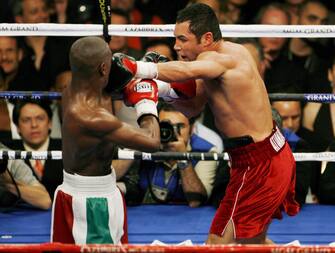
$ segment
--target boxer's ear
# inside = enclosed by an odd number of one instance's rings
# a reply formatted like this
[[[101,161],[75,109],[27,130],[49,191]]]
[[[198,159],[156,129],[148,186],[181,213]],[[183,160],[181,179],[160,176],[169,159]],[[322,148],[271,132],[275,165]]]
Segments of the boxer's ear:
[[[102,76],[108,75],[107,74],[107,66],[105,62],[104,62],[100,64],[98,70],[99,70],[99,74]]]
[[[206,33],[202,35],[201,40],[201,44],[202,44],[206,47],[210,46],[213,43],[214,39],[213,41],[213,36],[212,32],[206,32]]]

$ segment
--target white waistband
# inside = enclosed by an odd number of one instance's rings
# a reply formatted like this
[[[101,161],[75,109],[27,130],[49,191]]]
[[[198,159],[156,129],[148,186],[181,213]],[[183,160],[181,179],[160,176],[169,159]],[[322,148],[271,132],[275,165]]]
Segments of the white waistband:
[[[110,174],[103,176],[84,176],[76,174],[70,174],[66,172],[63,169],[63,177],[64,175],[62,187],[77,192],[109,192],[113,191],[117,189],[116,184],[116,176],[114,170],[115,169],[112,169]]]

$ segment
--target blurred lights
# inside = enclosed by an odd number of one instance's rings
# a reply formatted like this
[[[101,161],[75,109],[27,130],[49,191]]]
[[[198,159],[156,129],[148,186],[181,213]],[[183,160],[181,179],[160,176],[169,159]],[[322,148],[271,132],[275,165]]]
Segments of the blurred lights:
[[[88,10],[87,9],[86,5],[81,5],[80,7],[79,5],[79,10],[80,12],[84,12]]]

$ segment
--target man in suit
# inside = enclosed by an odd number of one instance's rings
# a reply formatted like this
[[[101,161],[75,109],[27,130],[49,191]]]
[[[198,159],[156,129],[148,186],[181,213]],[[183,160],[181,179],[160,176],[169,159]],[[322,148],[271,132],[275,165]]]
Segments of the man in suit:
[[[13,110],[13,120],[22,139],[14,141],[9,146],[14,149],[30,151],[38,151],[61,150],[61,140],[50,138],[52,113],[48,102],[35,100],[22,100],[16,104]],[[54,192],[58,185],[62,183],[63,174],[62,173],[62,160],[28,160],[24,161],[28,164],[36,178],[45,186],[51,197],[53,197]]]

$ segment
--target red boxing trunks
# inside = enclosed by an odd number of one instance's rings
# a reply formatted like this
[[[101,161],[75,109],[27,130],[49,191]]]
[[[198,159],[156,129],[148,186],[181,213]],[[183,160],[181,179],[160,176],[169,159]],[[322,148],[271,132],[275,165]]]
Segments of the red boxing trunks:
[[[74,175],[64,172],[64,176],[63,183],[57,189],[55,193],[52,213],[51,236],[51,241],[56,242],[76,244],[113,244],[128,243],[126,209],[123,197],[116,185],[116,179],[114,169],[111,174],[104,176],[82,176],[75,174]]]
[[[230,156],[231,168],[230,180],[223,198],[211,224],[210,233],[222,236],[229,222],[233,225],[235,239],[251,238],[255,237],[263,232],[269,224],[272,218],[282,219],[281,211],[285,211],[288,215],[293,216],[299,212],[299,206],[295,199],[295,161],[289,146],[279,129],[275,127],[270,136],[262,141],[226,150]]]

